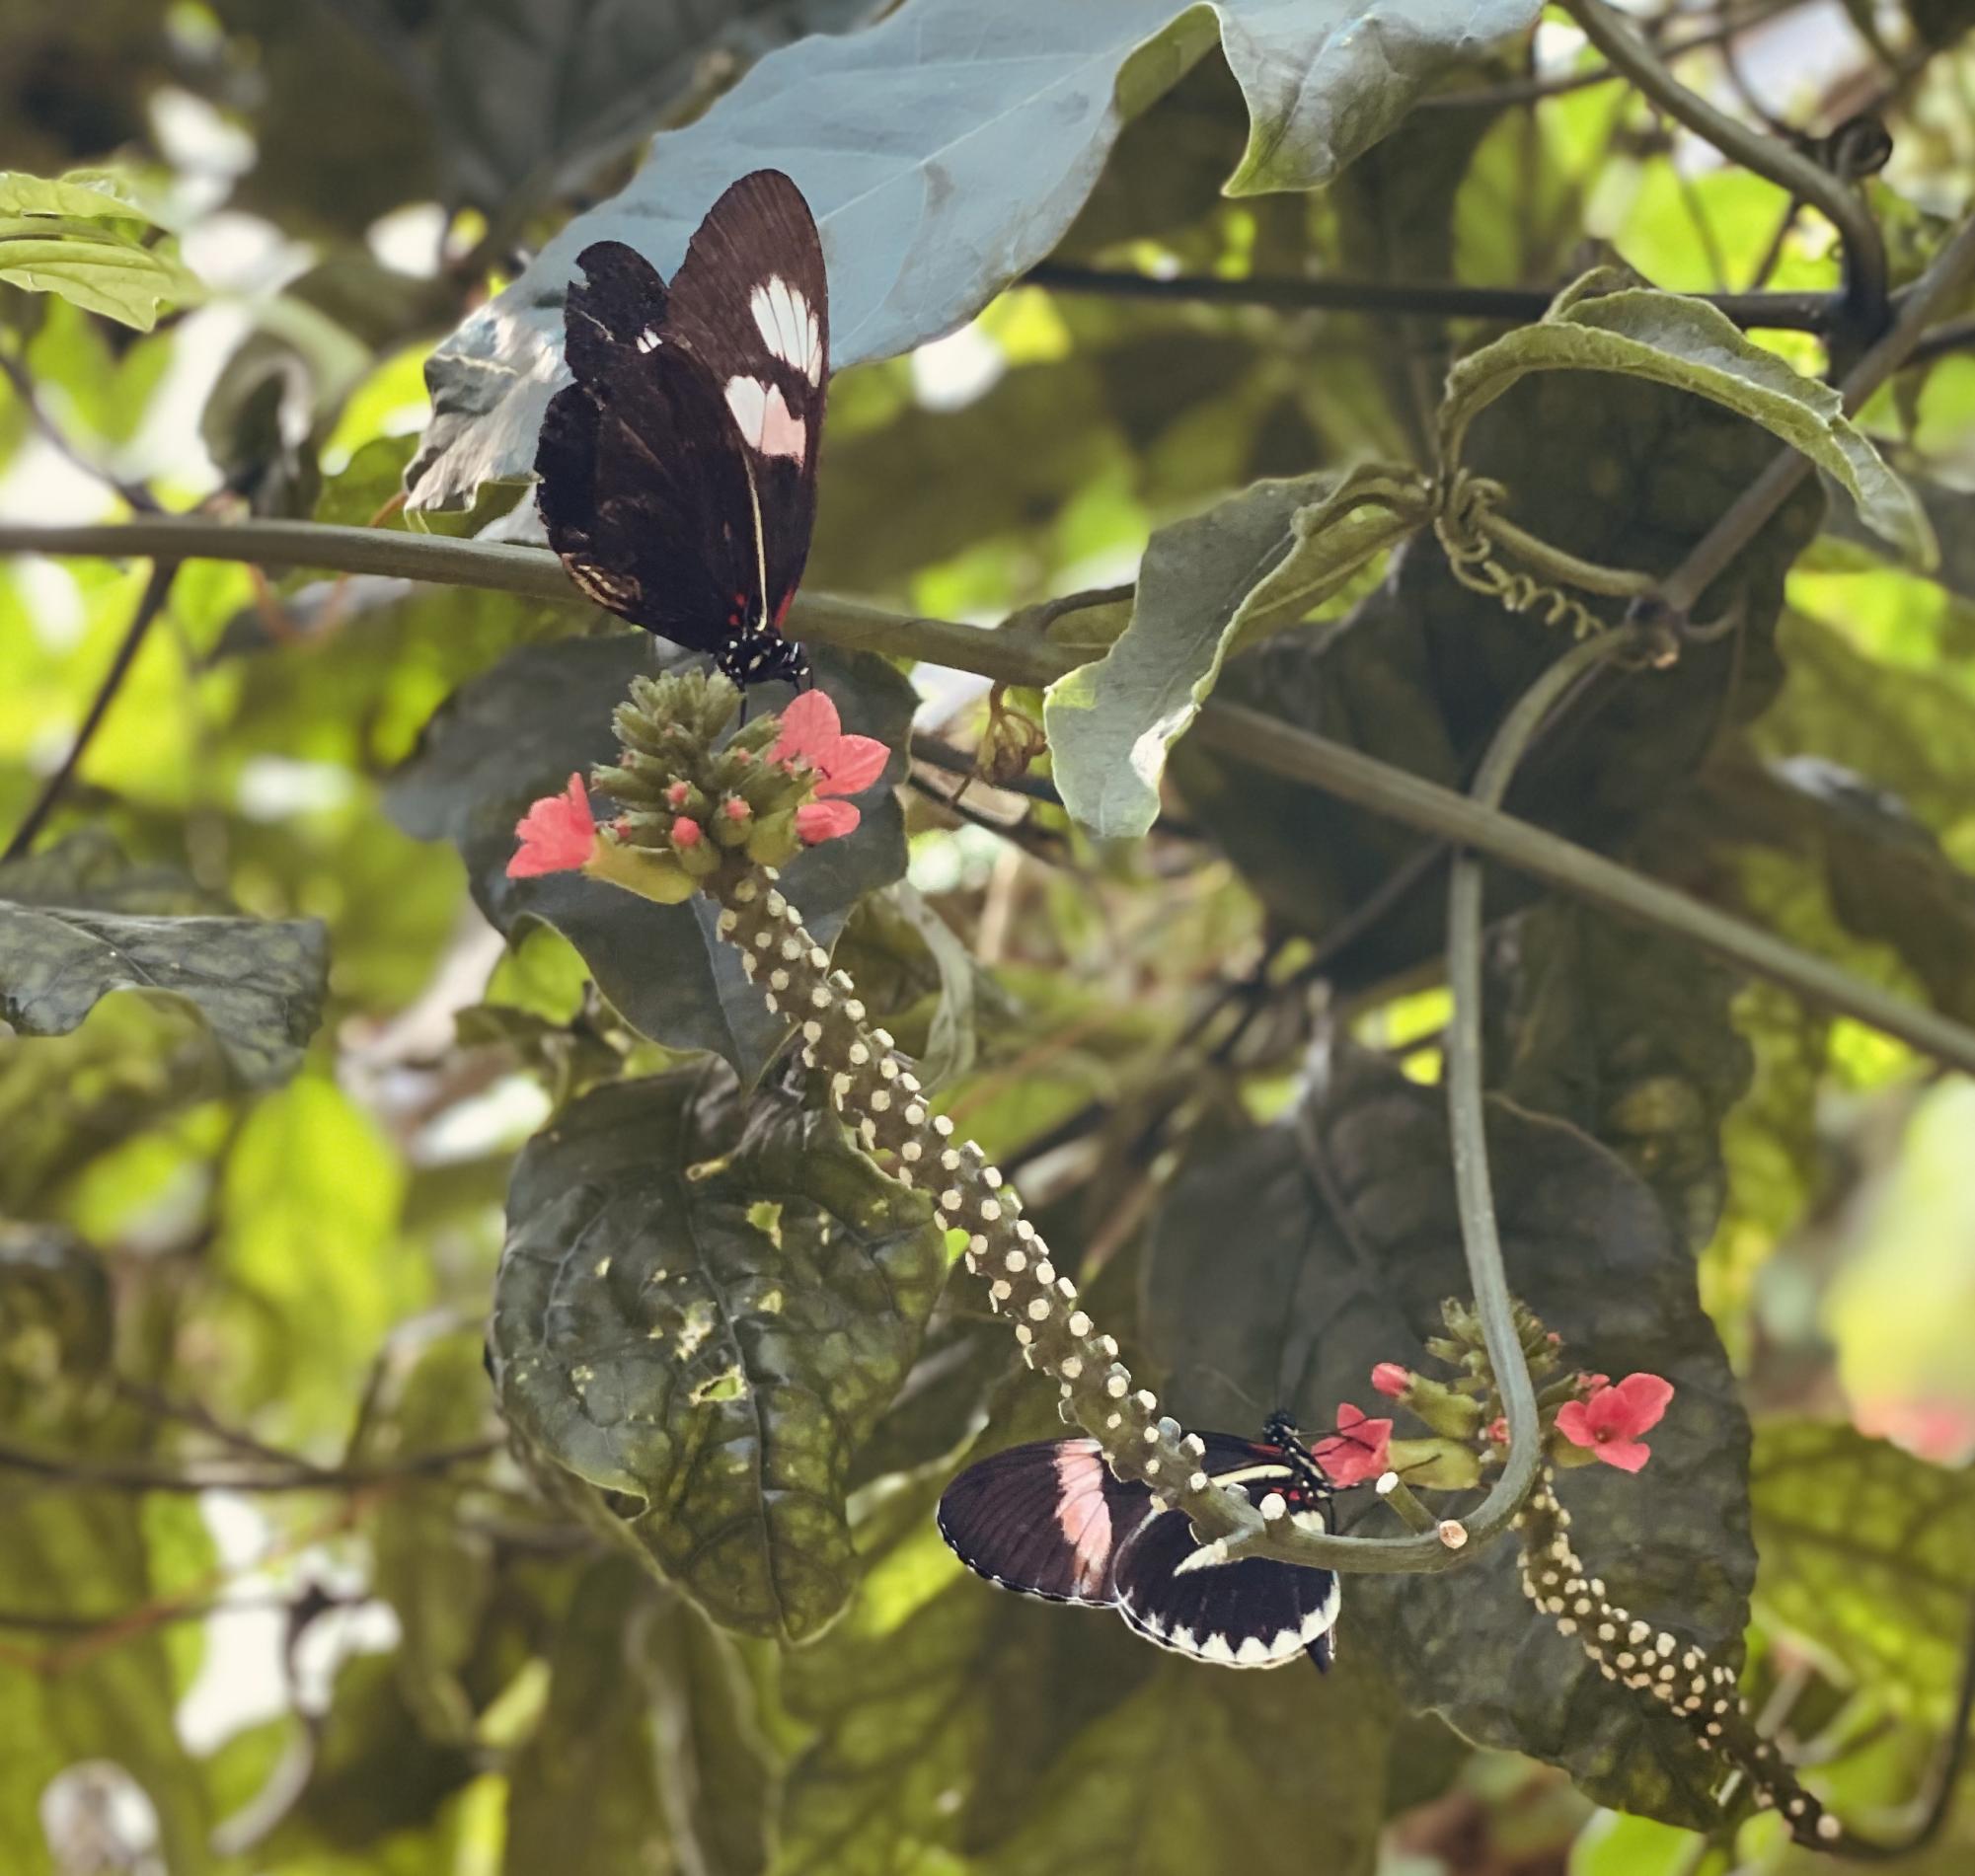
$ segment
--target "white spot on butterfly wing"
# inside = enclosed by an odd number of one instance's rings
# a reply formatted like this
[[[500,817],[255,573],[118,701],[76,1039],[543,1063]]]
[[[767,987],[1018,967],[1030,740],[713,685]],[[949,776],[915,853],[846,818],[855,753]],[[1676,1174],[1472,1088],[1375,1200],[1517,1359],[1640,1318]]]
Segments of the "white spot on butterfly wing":
[[[777,274],[753,291],[749,306],[764,342],[773,355],[802,371],[812,385],[820,382],[822,365],[820,326],[805,297]]]
[[[736,376],[727,381],[723,395],[745,441],[765,457],[788,456],[799,465],[805,456],[807,436],[804,424],[791,412],[779,388],[750,377]]]

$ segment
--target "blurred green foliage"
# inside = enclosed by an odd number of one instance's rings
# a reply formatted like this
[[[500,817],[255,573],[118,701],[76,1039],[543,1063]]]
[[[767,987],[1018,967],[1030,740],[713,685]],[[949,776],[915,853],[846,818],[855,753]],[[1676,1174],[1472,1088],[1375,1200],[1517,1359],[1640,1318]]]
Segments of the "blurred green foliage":
[[[1055,1430],[1049,1404],[911,1199],[842,1141],[704,915],[503,874],[515,814],[610,747],[608,710],[652,650],[585,605],[340,573],[187,562],[136,635],[147,568],[23,554],[0,567],[0,831],[52,811],[0,869],[0,1857],[8,1876],[537,1876],[1297,1871],[1650,1876],[1809,1867],[1662,1715],[1638,1710],[1525,1610],[1504,1552],[1447,1577],[1351,1582],[1335,1674],[1227,1675],[1157,1655],[1112,1620],[995,1595],[940,1544],[930,1511],[961,1457]],[[1840,257],[1774,185],[1671,137],[1625,84],[1529,85],[1529,4],[1328,6],[827,1],[0,2],[0,511],[11,526],[164,508],[535,539],[508,473],[529,455],[570,249],[638,203],[657,259],[733,174],[785,156],[876,216],[825,218],[857,363],[834,382],[811,583],[893,609],[1043,632],[1123,678],[1099,740],[1051,701],[1073,809],[1114,788],[1129,845],[1071,820],[1026,742],[1043,705],[862,651],[821,660],[848,722],[901,750],[856,836],[792,864],[785,884],[956,1122],[1011,1173],[1092,1309],[1183,1412],[1243,1430],[1282,1402],[1322,1426],[1382,1359],[1412,1361],[1460,1273],[1437,1093],[1445,856],[1428,839],[1183,738],[1159,770],[1197,685],[1455,787],[1562,632],[1457,583],[1428,534],[1364,566],[1299,559],[1298,517],[1356,465],[1427,466],[1446,368],[1505,332],[1425,292],[1373,314],[1324,305],[1326,283],[1554,289],[1616,257],[1664,289],[1834,292]],[[1873,1829],[1925,1784],[1964,1659],[1975,1392],[1970,1087],[1895,1043],[1502,872],[1488,881],[1490,1134],[1513,1279],[1587,1368],[1652,1367],[1680,1386],[1644,1474],[1571,1473],[1579,1548],[1654,1619],[1748,1655],[1746,1682],[1836,1808]],[[1975,364],[1948,351],[1898,376],[1861,419],[1941,541],[1924,569],[1809,489],[1744,552],[1709,601],[1734,628],[1663,672],[1613,672],[1531,760],[1511,808],[1963,1022],[1975,1022]],[[1749,482],[1809,410],[1818,339],[1768,329],[1702,350],[1728,408],[1605,372],[1538,372],[1481,415],[1465,453],[1521,526],[1581,557],[1664,572]],[[1876,23],[1916,53],[1885,101],[1896,153],[1868,189],[1902,282],[1934,257],[1975,175],[1965,7]],[[1687,78],[1821,133],[1889,75],[1860,32],[1791,4]],[[1037,263],[1284,285],[1306,306],[1097,293],[1020,276]],[[1945,1876],[1975,1859],[1968,1808],[1899,1869]],[[127,638],[135,647],[71,779],[46,792]],[[1831,457],[1896,515],[1899,489],[1830,425]],[[1323,574],[1278,609],[1243,605],[1283,564]],[[1677,7],[1649,26],[1673,43],[1720,16]],[[407,478],[459,512],[403,513]],[[1151,546],[1145,614],[1119,596]],[[1545,74],[1590,67],[1547,37]]]

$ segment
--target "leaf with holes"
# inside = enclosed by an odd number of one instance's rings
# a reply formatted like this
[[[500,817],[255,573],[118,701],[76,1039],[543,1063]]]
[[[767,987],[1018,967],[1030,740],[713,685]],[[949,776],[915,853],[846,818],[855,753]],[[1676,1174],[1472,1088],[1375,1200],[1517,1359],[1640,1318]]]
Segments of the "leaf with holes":
[[[1360,567],[1415,529],[1419,520],[1387,507],[1349,508],[1359,478],[1315,477],[1258,484],[1206,512],[1155,532],[1141,562],[1130,624],[1102,658],[1069,673],[1049,687],[1044,711],[1056,781],[1071,814],[1099,837],[1141,836],[1156,819],[1167,751],[1191,723],[1218,679],[1223,659],[1236,644],[1297,619],[1336,591]]]
[[[464,857],[476,900],[495,927],[516,937],[537,920],[564,934],[582,955],[602,993],[637,1030],[673,1048],[716,1050],[751,1080],[788,1033],[742,974],[735,953],[714,932],[715,911],[704,898],[665,907],[570,873],[516,880],[506,875],[516,821],[534,799],[562,790],[570,774],[617,759],[611,714],[634,677],[652,670],[652,640],[642,633],[523,648],[461,689],[429,723],[417,752],[394,776],[387,792],[387,810],[405,831],[422,839],[450,838]],[[832,942],[857,899],[897,879],[906,868],[903,817],[892,790],[902,776],[915,694],[906,679],[876,654],[818,649],[814,659],[819,682],[839,706],[846,729],[880,739],[895,751],[882,781],[860,799],[864,818],[854,834],[801,852],[783,870],[788,889],[821,942]]]
[[[1861,430],[1845,415],[1840,394],[1748,339],[1724,315],[1704,301],[1637,287],[1604,291],[1605,276],[1595,275],[1565,293],[1543,319],[1466,356],[1450,372],[1440,418],[1445,461],[1459,462],[1468,427],[1476,415],[1530,373],[1561,369],[1613,373],[1642,378],[1708,399],[1758,424],[1810,459],[1848,491],[1868,526],[1918,563],[1931,563],[1937,552],[1926,514]]]
[[[628,1536],[723,1626],[801,1642],[827,1626],[854,1590],[857,1571],[842,1498],[851,1458],[904,1379],[947,1269],[946,1242],[924,1196],[902,1190],[844,1143],[838,1121],[776,1090],[741,1099],[731,1076],[718,1067],[600,1089],[574,1104],[522,1154],[509,1193],[507,1238],[496,1282],[490,1348],[504,1414],[542,1456],[615,1498]]]
[[[1237,1425],[1253,1416],[1243,1395],[1286,1403],[1307,1428],[1332,1424],[1341,1400],[1366,1401],[1374,1362],[1415,1363],[1446,1297],[1472,1294],[1461,1254],[1446,1128],[1438,1093],[1412,1085],[1382,1059],[1333,1043],[1315,1054],[1303,1104],[1285,1119],[1200,1157],[1181,1173],[1155,1219],[1146,1275],[1146,1339],[1169,1368],[1174,1408],[1190,1424]],[[1650,1190],[1614,1156],[1564,1124],[1498,1104],[1488,1116],[1489,1155],[1510,1288],[1561,1335],[1569,1362],[1606,1373],[1658,1373],[1675,1383],[1675,1403],[1651,1436],[1652,1463],[1634,1479],[1603,1465],[1569,1473],[1560,1486],[1589,1565],[1630,1609],[1709,1648],[1738,1649],[1756,1561],[1747,1531],[1747,1424],[1722,1348],[1698,1300],[1694,1261]],[[1520,1591],[1515,1546],[1504,1543],[1457,1574],[1351,1579],[1338,1652],[1374,1652],[1409,1709],[1434,1711],[1474,1742],[1558,1763],[1597,1801],[1696,1828],[1713,1821],[1715,1766],[1677,1721],[1611,1688],[1580,1650],[1538,1618]],[[1228,1284],[1229,1245],[1241,1246],[1243,1286]]]
[[[101,848],[62,847],[0,869],[0,1014],[28,1035],[59,1035],[76,1029],[103,998],[120,991],[190,1006],[204,1021],[233,1073],[250,1086],[267,1086],[292,1076],[323,1013],[328,963],[325,930],[316,921],[259,921],[240,917],[163,914],[139,908],[198,901],[190,888],[157,873],[106,870]]]
[[[1966,1471],[1939,1467],[1843,1424],[1785,1420],[1759,1428],[1750,1477],[1761,1564],[1756,1596],[1764,1616],[1829,1652],[1881,1698],[1936,1722],[1945,1718],[1954,1696],[1975,1578],[1975,1480]]]
[[[916,0],[861,34],[809,37],[763,59],[690,126],[661,133],[646,166],[622,194],[569,222],[516,282],[442,341],[428,366],[435,413],[410,476],[418,507],[465,505],[482,482],[526,478],[547,401],[556,388],[563,300],[580,250],[601,238],[628,240],[669,274],[705,209],[735,176],[762,165],[785,169],[814,206],[830,266],[832,361],[839,366],[899,353],[956,327],[1055,247],[1091,191],[1122,125],[1154,103],[1218,41],[1248,101],[1250,137],[1232,191],[1316,188],[1390,128],[1423,87],[1457,55],[1529,25],[1538,8],[1524,0],[1222,0],[1211,8],[1166,0],[1019,0],[984,10],[972,0]]]

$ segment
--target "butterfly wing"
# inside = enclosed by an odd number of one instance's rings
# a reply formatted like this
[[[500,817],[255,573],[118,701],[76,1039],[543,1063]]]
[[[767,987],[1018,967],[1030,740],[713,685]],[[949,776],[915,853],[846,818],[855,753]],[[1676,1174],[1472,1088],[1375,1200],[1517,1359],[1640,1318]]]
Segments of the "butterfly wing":
[[[779,627],[805,565],[816,506],[816,477],[828,369],[827,278],[820,238],[808,205],[794,182],[777,170],[760,170],[738,180],[719,198],[697,232],[670,286],[665,331],[707,364],[734,419],[759,500],[766,578],[766,621]]]
[[[720,650],[759,601],[763,572],[740,435],[712,376],[695,356],[663,340],[666,290],[655,270],[624,243],[593,244],[578,258],[588,283],[571,287],[566,315],[569,362],[576,381],[552,399],[537,447],[538,504],[552,546],[584,593],[623,618],[697,650]]]
[[[1055,1601],[1109,1607],[1114,1599],[1111,1567],[1132,1535],[1153,1513],[1153,1500],[1146,1486],[1113,1476],[1096,1440],[1074,1439],[1016,1446],[969,1466],[953,1480],[940,1502],[938,1520],[942,1536],[967,1567],[1000,1586]]]
[[[1121,1614],[1134,1629],[1163,1647],[1220,1665],[1248,1668],[1279,1667],[1307,1651],[1323,1669],[1332,1660],[1340,1588],[1336,1574],[1251,1556],[1216,1563],[1212,1547],[1197,1544],[1184,1514],[1167,1510],[1143,1522],[1124,1541],[1112,1563],[1113,1588]],[[1210,1433],[1203,1465],[1219,1481],[1240,1485],[1257,1505],[1269,1491],[1290,1491],[1300,1476],[1276,1448]],[[1290,1510],[1293,1521],[1315,1532],[1327,1529],[1323,1511],[1313,1502]]]

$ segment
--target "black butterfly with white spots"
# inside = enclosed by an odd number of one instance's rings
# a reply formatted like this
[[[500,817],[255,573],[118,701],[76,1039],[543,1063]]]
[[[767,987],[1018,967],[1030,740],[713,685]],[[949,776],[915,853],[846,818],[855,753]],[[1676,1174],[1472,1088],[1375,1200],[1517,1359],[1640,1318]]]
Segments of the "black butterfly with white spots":
[[[811,533],[828,363],[827,280],[818,231],[802,194],[785,174],[765,169],[739,179],[719,198],[697,231],[670,285],[637,250],[615,240],[591,244],[577,258],[586,280],[569,290],[565,319],[567,361],[574,380],[549,404],[537,449],[538,504],[551,544],[577,585],[598,604],[654,634],[714,656],[719,668],[741,687],[774,679],[808,685],[808,659],[780,630],[805,563]]]
[[[1114,1476],[1095,1439],[1079,1438],[1016,1446],[965,1468],[943,1495],[937,1515],[942,1536],[967,1567],[1004,1588],[1053,1601],[1116,1610],[1134,1630],[1167,1649],[1237,1669],[1278,1667],[1306,1653],[1324,1670],[1332,1660],[1341,1590],[1335,1573],[1252,1556],[1218,1561],[1215,1545],[1196,1543],[1184,1512],[1161,1504],[1145,1484]],[[1271,1494],[1281,1497],[1281,1512],[1306,1531],[1325,1532],[1332,1486],[1285,1414],[1272,1415],[1259,1442],[1207,1432],[1199,1467],[1223,1485],[1239,1485],[1259,1509]]]

